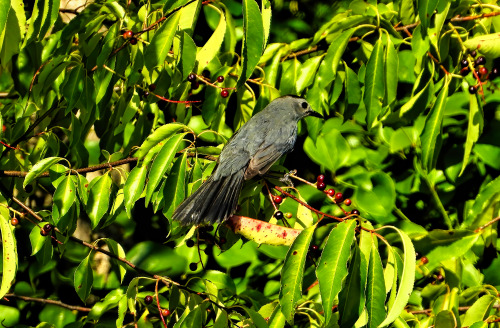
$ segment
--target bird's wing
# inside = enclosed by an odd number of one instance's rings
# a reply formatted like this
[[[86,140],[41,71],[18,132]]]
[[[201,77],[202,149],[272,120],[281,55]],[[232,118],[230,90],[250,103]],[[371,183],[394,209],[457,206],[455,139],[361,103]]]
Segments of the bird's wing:
[[[276,144],[271,144],[267,146],[258,150],[256,154],[252,157],[247,168],[245,172],[244,179],[246,180],[250,179],[258,174],[260,175],[266,173],[269,169],[283,154],[283,152],[277,150]]]

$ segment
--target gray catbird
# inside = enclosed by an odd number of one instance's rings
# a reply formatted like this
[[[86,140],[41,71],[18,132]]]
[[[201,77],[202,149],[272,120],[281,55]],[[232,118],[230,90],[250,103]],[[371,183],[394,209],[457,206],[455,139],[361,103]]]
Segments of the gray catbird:
[[[224,147],[218,159],[218,163],[211,176],[189,197],[177,208],[173,215],[173,219],[184,225],[221,222],[226,220],[235,212],[243,182],[257,175],[261,175],[267,172],[274,162],[284,154],[292,150],[297,137],[297,125],[299,120],[307,116],[323,117],[318,113],[313,111],[305,99],[293,96],[284,96],[274,100],[260,112],[255,115],[236,132]]]

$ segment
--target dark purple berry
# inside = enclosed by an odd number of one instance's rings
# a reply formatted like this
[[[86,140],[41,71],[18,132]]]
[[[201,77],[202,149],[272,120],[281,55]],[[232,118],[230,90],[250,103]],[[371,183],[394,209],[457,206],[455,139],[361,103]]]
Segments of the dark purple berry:
[[[196,81],[196,75],[194,74],[189,74],[187,78],[187,79],[189,82],[193,82]]]
[[[471,53],[472,58],[473,57],[476,57],[477,55],[477,53],[474,49]]]
[[[461,66],[464,67],[468,67],[469,62],[467,62],[469,61],[465,59],[461,61]]]
[[[191,88],[194,90],[198,89],[199,85],[199,82],[197,81],[195,81],[191,83]]]
[[[483,56],[479,56],[476,60],[476,62],[475,60],[476,65],[482,65],[486,64],[486,58]]]
[[[189,269],[192,271],[196,271],[197,269],[197,263],[193,262],[189,264]]]
[[[188,239],[186,242],[186,246],[189,248],[193,247],[195,243],[192,239]]]
[[[477,93],[477,89],[476,86],[470,86],[468,90],[470,94],[475,94]]]
[[[154,84],[150,84],[149,87],[150,92],[151,91],[155,91],[156,87],[156,85]]]
[[[281,211],[277,211],[274,213],[274,217],[278,220],[282,220],[284,216],[283,212]]]
[[[136,45],[138,42],[137,38],[133,37],[134,38],[131,38],[129,42],[130,42],[131,45]]]
[[[359,216],[360,214],[359,210],[355,209],[354,208],[351,212],[351,214]]]
[[[470,72],[469,68],[467,67],[465,67],[460,70],[460,75],[465,76],[467,76]]]
[[[29,194],[29,193],[33,192],[33,186],[31,185],[26,185],[25,189],[24,187],[25,192]]]
[[[327,185],[323,182],[318,182],[317,185],[317,189],[321,191],[325,190],[326,186]]]
[[[498,75],[499,77],[499,69],[495,67],[493,67],[488,77],[488,79],[492,80],[493,79],[497,77]]]
[[[53,227],[52,225],[47,223],[47,224],[44,225],[43,230],[48,231],[46,232],[50,232],[53,228]]]
[[[153,301],[153,297],[151,295],[147,295],[144,299],[145,304],[148,305],[152,303]]]

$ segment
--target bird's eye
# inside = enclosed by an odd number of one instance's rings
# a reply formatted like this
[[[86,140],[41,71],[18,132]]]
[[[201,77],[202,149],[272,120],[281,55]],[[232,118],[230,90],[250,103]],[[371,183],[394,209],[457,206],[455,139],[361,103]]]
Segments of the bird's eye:
[[[306,102],[302,102],[301,106],[302,106],[303,109],[306,109],[308,107],[308,103]]]

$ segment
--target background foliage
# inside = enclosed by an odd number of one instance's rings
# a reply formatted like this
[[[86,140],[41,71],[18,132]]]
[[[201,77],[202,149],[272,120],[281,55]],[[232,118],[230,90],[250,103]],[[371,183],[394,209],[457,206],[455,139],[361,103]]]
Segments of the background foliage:
[[[293,326],[364,327],[493,327],[498,325],[499,245],[497,239],[500,155],[499,103],[495,60],[500,54],[498,6],[495,1],[336,1],[199,1],[175,0],[85,3],[74,10],[58,0],[36,0],[35,4],[0,0],[0,111],[1,139],[0,222],[3,255],[0,312],[3,326],[80,327],[85,325],[158,327]],[[278,96],[288,94],[302,95],[326,120],[306,119],[300,123],[296,149],[272,168],[281,174],[297,168],[295,189],[286,188],[273,176],[247,182],[240,197],[239,225],[183,228],[170,219],[175,207],[210,174],[224,142],[256,112]],[[324,173],[327,187],[343,194],[335,200],[314,179]],[[268,195],[270,188],[274,195],[287,196],[281,204]],[[277,221],[275,205],[288,219]],[[262,223],[247,218],[271,222],[261,231]]]

